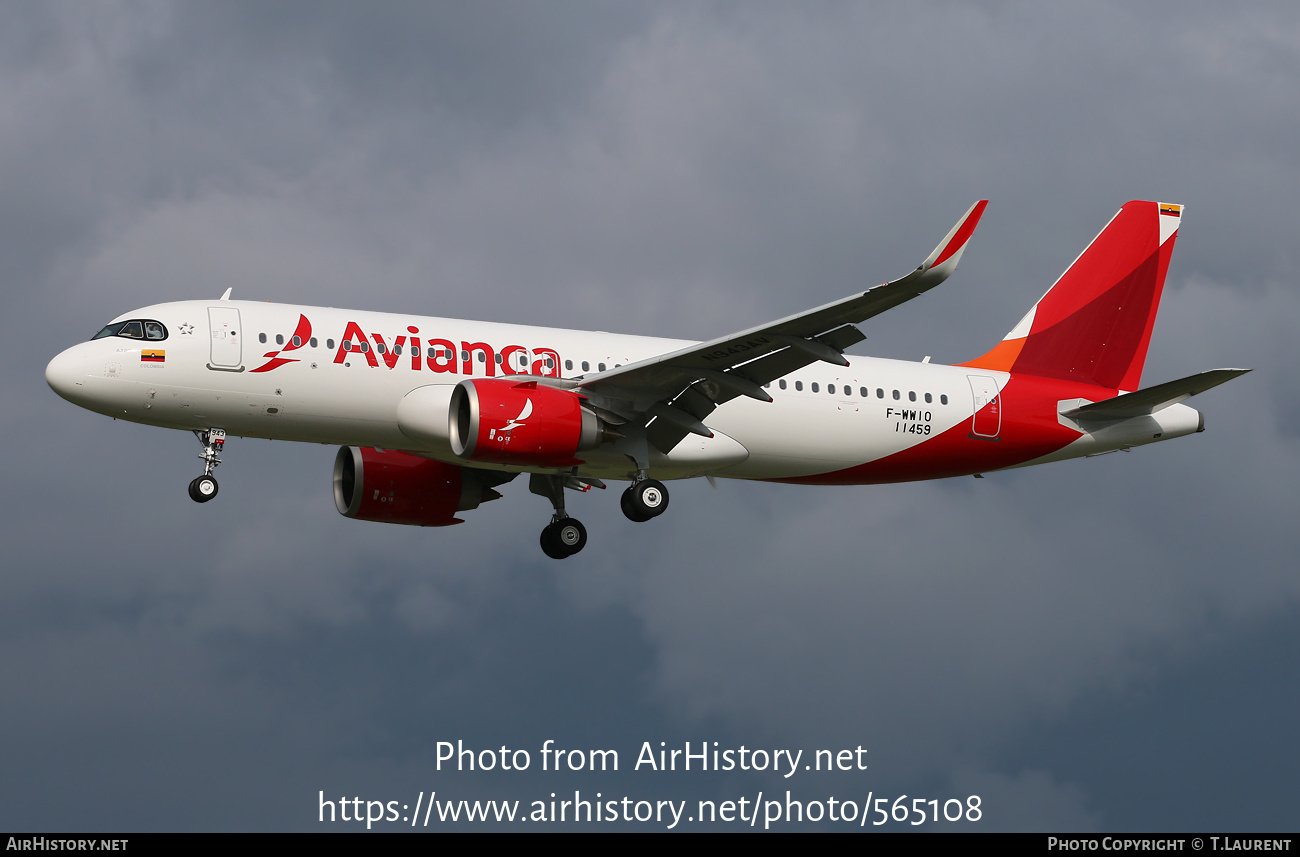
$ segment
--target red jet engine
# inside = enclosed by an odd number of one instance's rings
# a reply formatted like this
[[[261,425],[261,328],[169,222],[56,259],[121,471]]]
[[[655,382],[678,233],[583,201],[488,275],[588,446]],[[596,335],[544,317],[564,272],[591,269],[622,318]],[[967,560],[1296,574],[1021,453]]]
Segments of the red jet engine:
[[[534,381],[518,382],[501,379],[474,379],[460,382],[452,394],[450,410],[450,439],[453,452],[462,458],[480,462],[523,466],[564,467],[582,463],[575,455],[578,451],[597,448],[605,438],[605,429],[598,417],[583,405],[583,398],[569,391],[541,385]]]
[[[361,520],[420,526],[446,526],[463,522],[454,513],[476,508],[479,504],[502,496],[491,487],[513,478],[513,474],[484,472],[400,452],[370,448],[342,447],[337,453],[334,470],[333,490],[336,507],[344,516]]]

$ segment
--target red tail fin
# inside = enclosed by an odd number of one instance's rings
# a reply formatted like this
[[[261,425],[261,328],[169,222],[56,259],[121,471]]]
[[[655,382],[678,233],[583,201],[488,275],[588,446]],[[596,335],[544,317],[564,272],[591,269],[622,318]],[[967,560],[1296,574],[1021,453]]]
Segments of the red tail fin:
[[[1026,316],[998,345],[981,357],[961,365],[1077,381],[1129,391],[1138,389],[1183,206],[1146,201],[1128,202]]]

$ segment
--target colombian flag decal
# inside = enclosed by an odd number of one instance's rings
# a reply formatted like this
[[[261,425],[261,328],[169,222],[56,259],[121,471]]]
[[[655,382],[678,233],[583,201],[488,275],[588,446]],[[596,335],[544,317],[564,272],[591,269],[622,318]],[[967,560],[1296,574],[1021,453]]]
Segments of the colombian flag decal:
[[[1176,217],[1180,217],[1181,211],[1181,206],[1174,204],[1160,204],[1160,213],[1163,215],[1170,215]]]
[[[165,363],[165,350],[161,349],[145,349],[141,351],[141,363]]]

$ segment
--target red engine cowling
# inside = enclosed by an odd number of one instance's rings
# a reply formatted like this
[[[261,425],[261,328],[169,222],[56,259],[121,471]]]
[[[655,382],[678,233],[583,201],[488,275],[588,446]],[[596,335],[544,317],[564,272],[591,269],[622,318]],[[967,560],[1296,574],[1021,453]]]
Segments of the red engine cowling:
[[[572,392],[529,382],[522,383],[500,379],[474,379],[460,382],[452,394],[450,412],[450,438],[452,450],[463,458],[476,461],[527,466],[570,466],[582,462],[574,457],[578,451],[598,447],[604,439],[604,429],[596,415],[583,406],[581,397]]]
[[[336,507],[344,516],[361,520],[420,526],[444,526],[461,523],[454,513],[475,508],[482,502],[500,497],[480,474],[463,467],[395,451],[368,448],[340,447],[334,469],[333,491]],[[493,484],[511,479],[511,474],[502,474]]]

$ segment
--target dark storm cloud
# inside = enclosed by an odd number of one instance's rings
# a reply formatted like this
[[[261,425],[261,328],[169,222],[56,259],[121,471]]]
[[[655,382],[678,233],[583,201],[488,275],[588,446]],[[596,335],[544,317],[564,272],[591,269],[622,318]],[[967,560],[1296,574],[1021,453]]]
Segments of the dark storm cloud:
[[[870,773],[790,784],[777,777],[565,779],[584,788],[726,798],[756,788],[984,796],[990,828],[1162,827],[1170,823],[1286,826],[1249,808],[1290,788],[1285,778],[1227,742],[1203,748],[1217,771],[1246,770],[1239,792],[1207,804],[1159,734],[1170,721],[1199,736],[1212,716],[1249,730],[1250,710],[1185,705],[1188,672],[1293,709],[1287,629],[1300,594],[1285,559],[1295,553],[1295,269],[1298,17],[1287,8],[982,5],[439,5],[160,4],[146,7],[14,6],[0,31],[0,247],[17,369],[4,378],[6,596],[0,603],[0,715],[10,727],[1,818],[23,828],[310,828],[318,789],[404,798],[422,787],[527,799],[560,781],[539,775],[432,777],[433,741],[613,747],[632,755],[643,739],[802,747],[870,745]],[[189,436],[105,420],[57,400],[40,377],[48,357],[130,306],[234,291],[238,297],[706,338],[823,302],[913,268],[973,200],[993,200],[957,275],[941,289],[866,325],[865,354],[956,362],[982,352],[1012,326],[1127,198],[1158,198],[1188,204],[1145,377],[1148,384],[1223,365],[1258,371],[1192,402],[1207,413],[1207,433],[1134,452],[963,481],[851,489],[680,483],[668,516],[638,527],[617,514],[616,487],[570,500],[593,534],[586,552],[557,566],[535,549],[546,506],[518,481],[456,528],[420,531],[340,520],[327,498],[332,449],[236,439],[227,450],[220,500],[199,510],[181,496],[199,451]],[[1149,763],[1139,779],[1164,793],[1151,814],[1129,799],[1128,775],[1085,759],[1076,747],[1101,744]]]

